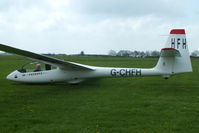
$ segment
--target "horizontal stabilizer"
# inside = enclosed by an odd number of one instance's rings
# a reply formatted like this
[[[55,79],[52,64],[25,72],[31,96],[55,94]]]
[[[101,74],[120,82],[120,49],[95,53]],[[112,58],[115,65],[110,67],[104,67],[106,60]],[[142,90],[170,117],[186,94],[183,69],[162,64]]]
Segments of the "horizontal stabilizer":
[[[173,48],[163,48],[161,51],[160,56],[163,57],[175,57],[176,56],[181,57],[181,55],[179,51]]]

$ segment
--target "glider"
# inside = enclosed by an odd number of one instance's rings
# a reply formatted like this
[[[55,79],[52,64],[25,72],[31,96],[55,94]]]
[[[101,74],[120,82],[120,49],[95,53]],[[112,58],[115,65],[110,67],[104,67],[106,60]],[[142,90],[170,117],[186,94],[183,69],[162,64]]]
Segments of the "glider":
[[[7,78],[9,80],[25,83],[46,83],[63,82],[67,82],[71,84],[77,84],[87,79],[95,78],[112,77],[130,77],[153,76],[158,76],[158,75],[162,76],[166,79],[172,75],[189,72],[192,72],[192,67],[189,54],[188,47],[186,39],[185,30],[183,29],[172,29],[167,41],[165,47],[161,49],[160,57],[155,67],[147,69],[143,68],[127,68],[105,67],[101,67],[85,65],[72,62],[66,61],[51,57],[34,53],[9,46],[0,43],[0,50],[3,51],[27,57],[39,61],[49,65],[45,66],[56,66],[56,69],[50,69],[50,67],[46,70],[34,72],[27,72],[24,69],[16,70],[8,75]]]

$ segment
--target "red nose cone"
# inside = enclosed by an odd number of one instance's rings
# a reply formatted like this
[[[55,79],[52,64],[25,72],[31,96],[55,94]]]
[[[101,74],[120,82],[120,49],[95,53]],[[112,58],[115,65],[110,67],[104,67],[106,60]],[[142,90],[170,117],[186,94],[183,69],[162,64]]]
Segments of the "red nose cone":
[[[183,29],[174,29],[170,31],[170,34],[185,34],[185,30]]]

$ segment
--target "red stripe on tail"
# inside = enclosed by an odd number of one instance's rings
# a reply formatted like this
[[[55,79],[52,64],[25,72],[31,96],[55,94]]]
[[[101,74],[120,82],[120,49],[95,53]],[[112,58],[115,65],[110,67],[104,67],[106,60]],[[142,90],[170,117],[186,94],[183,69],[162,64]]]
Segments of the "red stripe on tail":
[[[163,48],[160,50],[175,50],[177,49],[171,48]]]
[[[185,30],[183,29],[174,29],[170,31],[170,34],[185,34]]]

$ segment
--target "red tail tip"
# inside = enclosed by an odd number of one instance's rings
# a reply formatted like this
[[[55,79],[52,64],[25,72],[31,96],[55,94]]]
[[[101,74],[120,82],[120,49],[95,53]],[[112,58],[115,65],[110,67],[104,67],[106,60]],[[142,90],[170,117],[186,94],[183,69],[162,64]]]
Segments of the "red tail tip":
[[[170,32],[170,34],[185,34],[185,30],[183,29],[172,29]]]

